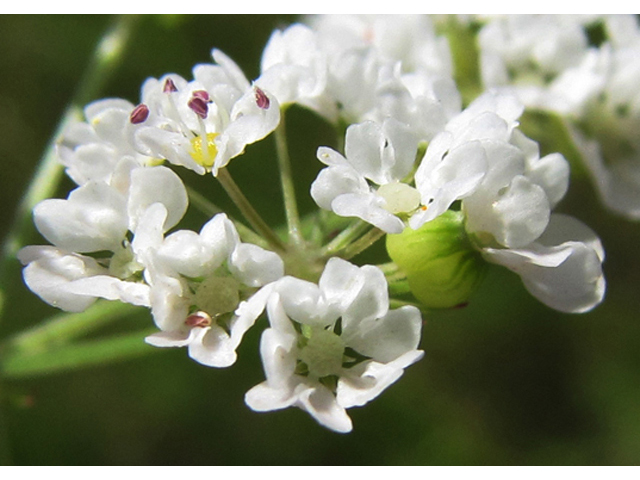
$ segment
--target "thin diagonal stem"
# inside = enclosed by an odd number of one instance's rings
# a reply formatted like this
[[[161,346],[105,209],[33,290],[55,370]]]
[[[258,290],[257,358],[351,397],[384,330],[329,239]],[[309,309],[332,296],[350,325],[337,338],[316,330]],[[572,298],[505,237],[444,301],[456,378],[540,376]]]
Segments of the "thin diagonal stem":
[[[190,203],[198,210],[208,216],[212,217],[224,211],[204,196],[190,187],[187,187]],[[259,235],[238,220],[231,218],[230,220],[233,222],[241,238],[246,241],[262,246],[266,246],[267,242]]]
[[[361,220],[357,220],[342,231],[338,235],[322,248],[321,252],[323,256],[332,256],[334,253],[343,249],[364,233],[370,228],[371,225]]]
[[[291,166],[290,156],[288,150],[286,136],[286,128],[284,118],[284,112],[282,112],[281,121],[275,131],[275,137],[278,161],[281,183],[289,236],[290,241],[295,245],[301,245],[303,242],[300,220],[296,198]]]
[[[81,119],[81,109],[83,105],[96,98],[116,70],[138,18],[134,15],[124,15],[118,17],[112,26],[101,39],[83,76],[75,93],[65,111],[54,134],[48,144],[25,193],[16,210],[14,220],[4,240],[0,254],[0,319],[4,310],[3,296],[17,266],[15,259],[17,252],[26,242],[33,229],[31,221],[31,211],[37,203],[54,195],[60,183],[63,169],[57,160],[55,152],[56,146],[67,125],[73,121]],[[11,464],[11,455],[4,411],[1,411],[5,393],[0,390],[0,463]]]
[[[0,264],[0,286],[5,287],[9,281],[10,274],[9,267],[17,252],[25,243],[32,231],[31,212],[37,203],[55,194],[62,176],[63,169],[56,156],[56,145],[68,124],[81,119],[81,109],[83,105],[95,99],[116,70],[138,17],[134,15],[118,16],[115,23],[102,38],[95,51],[76,92],[65,111],[61,120],[48,145],[24,196],[18,206],[14,222],[5,238],[2,248]]]
[[[284,252],[287,248],[280,239],[266,223],[253,207],[232,178],[227,169],[224,168],[219,170],[217,178],[228,195],[255,231],[267,240],[274,249]]]
[[[342,250],[339,254],[343,259],[350,259],[367,249],[387,233],[382,230],[377,228],[373,228],[357,240]]]

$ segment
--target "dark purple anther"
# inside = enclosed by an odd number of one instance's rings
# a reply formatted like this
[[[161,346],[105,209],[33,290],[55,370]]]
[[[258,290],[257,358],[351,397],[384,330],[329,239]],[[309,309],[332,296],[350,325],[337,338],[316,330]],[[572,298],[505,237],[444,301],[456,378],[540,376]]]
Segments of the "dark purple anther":
[[[174,82],[169,78],[168,77],[165,81],[163,88],[163,93],[166,93],[177,92],[178,90]]]
[[[184,323],[188,326],[193,327],[206,327],[211,325],[212,321],[210,316],[204,312],[197,312],[190,315],[186,318]]]
[[[204,90],[199,90],[192,92],[192,96],[196,98],[199,98],[206,102],[210,102],[210,98],[208,92]]]
[[[139,124],[144,122],[148,118],[149,114],[149,108],[144,104],[140,104],[134,108],[130,116],[130,122],[133,124]]]
[[[255,86],[255,96],[257,104],[257,106],[261,109],[268,109],[270,105],[270,101],[266,94],[259,88]]]
[[[188,107],[196,113],[200,117],[203,119],[207,119],[208,109],[208,103],[200,97],[195,96],[190,99],[188,103]]]

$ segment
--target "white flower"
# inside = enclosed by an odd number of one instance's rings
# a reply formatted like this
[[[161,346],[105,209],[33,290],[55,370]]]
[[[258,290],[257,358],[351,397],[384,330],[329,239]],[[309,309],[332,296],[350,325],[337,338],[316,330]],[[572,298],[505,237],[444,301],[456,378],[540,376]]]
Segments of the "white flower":
[[[283,30],[274,30],[263,52],[261,63],[261,74],[256,83],[274,95],[281,106],[296,103],[307,107],[333,122],[337,121],[337,107],[335,102],[327,93],[326,89],[327,85],[328,65],[327,56],[318,44],[316,32],[301,24],[294,24]]]
[[[23,277],[27,286],[44,301],[53,306],[69,312],[80,312],[85,310],[99,298],[117,300],[135,305],[149,306],[149,289],[147,285],[136,282],[124,281],[112,276],[109,270],[90,257],[64,251],[53,246],[28,246],[18,251],[18,258],[24,266]]]
[[[204,225],[199,234],[186,230],[179,230],[163,239],[159,226],[164,220],[167,211],[158,203],[141,228],[143,233],[134,242],[133,246],[145,268],[145,277],[151,287],[150,300],[153,317],[161,331],[146,338],[147,343],[161,347],[188,347],[189,356],[203,365],[226,368],[237,360],[235,351],[245,333],[264,310],[271,283],[284,275],[284,265],[278,255],[251,244],[241,243],[234,226],[224,214],[219,214]]]
[[[243,153],[246,146],[263,138],[273,131],[279,123],[280,113],[278,102],[270,93],[251,85],[237,65],[220,51],[214,49],[212,53],[216,65],[198,65],[193,69],[194,80],[190,83],[176,75],[167,75],[158,80],[150,79],[145,82],[142,91],[142,103],[149,111],[148,117],[139,124],[134,134],[135,145],[143,154],[159,158],[165,158],[172,163],[190,168],[200,174],[210,170],[216,175],[219,168],[225,167],[231,159]]]
[[[506,249],[484,248],[480,251],[487,260],[504,266],[520,275],[525,286],[530,293],[546,305],[562,312],[577,313],[589,311],[600,303],[604,297],[606,285],[602,269],[602,262],[604,258],[604,251],[600,241],[595,233],[580,221],[567,215],[553,214],[546,230],[535,242],[518,249]]]
[[[177,175],[165,167],[140,167],[131,169],[126,194],[103,182],[89,181],[71,192],[67,199],[48,199],[38,204],[34,209],[34,220],[39,232],[55,246],[28,246],[19,252],[18,257],[26,266],[23,272],[24,279],[29,288],[50,304],[69,311],[82,311],[98,298],[118,300],[136,305],[150,305],[149,288],[135,277],[142,269],[128,238],[130,232],[136,239],[139,224],[154,205],[159,205],[167,212],[163,224],[158,226],[160,232],[166,231],[179,222],[188,206],[185,187]],[[96,259],[78,254],[80,253],[96,253]]]
[[[380,270],[371,266],[357,267],[339,258],[332,258],[327,264],[318,285],[291,277],[285,277],[274,284],[267,306],[267,310],[271,327],[262,333],[261,352],[266,381],[252,388],[245,396],[246,403],[255,411],[269,411],[295,406],[306,411],[321,424],[338,432],[349,432],[353,427],[345,410],[369,402],[400,377],[405,368],[421,358],[424,353],[417,349],[420,340],[421,318],[418,309],[409,306],[389,311],[386,279]]]
[[[131,169],[147,165],[153,165],[157,160],[141,154],[135,150],[130,140],[134,126],[130,121],[137,108],[128,101],[120,99],[103,99],[87,105],[83,111],[87,122],[74,122],[67,127],[56,151],[58,159],[66,168],[67,175],[78,185],[83,185],[89,182],[102,182],[118,188],[121,182],[128,176]],[[141,119],[144,113],[138,109],[137,118]]]
[[[139,219],[150,205],[161,202],[169,212],[163,228],[165,232],[178,223],[186,211],[188,200],[185,187],[179,177],[167,167],[141,167],[130,170],[125,193],[104,182],[90,181],[72,191],[66,199],[48,199],[41,202],[34,208],[34,220],[39,232],[49,241],[56,246],[67,251],[84,253],[108,250],[115,252],[122,247],[128,231],[135,232]]]
[[[588,49],[588,40],[583,26],[590,18],[578,15],[505,15],[490,18],[478,34],[481,56],[481,69],[483,81],[486,87],[493,87],[521,82],[536,82],[541,85],[545,83],[545,76],[556,75],[563,70],[578,64]]]
[[[396,214],[411,212],[418,207],[420,199],[417,191],[412,187],[400,182],[411,172],[417,151],[417,141],[406,126],[393,119],[388,119],[380,125],[370,121],[351,126],[347,129],[345,145],[346,158],[328,147],[318,148],[318,159],[329,167],[322,170],[312,185],[311,194],[318,205],[341,216],[358,217],[389,233],[400,233],[404,227],[404,223]],[[369,181],[378,188],[370,186]]]
[[[334,58],[347,49],[361,48],[371,46],[375,47],[383,58],[395,62],[401,61],[405,73],[423,69],[435,74],[452,76],[452,61],[447,39],[436,35],[431,19],[426,15],[317,15],[308,18],[308,23],[313,27],[329,55]]]
[[[422,208],[415,213],[410,220],[411,227],[415,229],[445,212],[454,201],[462,199],[472,194],[480,185],[491,166],[498,164],[514,150],[507,144],[517,124],[517,120],[524,107],[511,95],[489,91],[478,98],[467,108],[448,122],[444,131],[435,136],[429,145],[415,175],[416,188],[420,192]]]

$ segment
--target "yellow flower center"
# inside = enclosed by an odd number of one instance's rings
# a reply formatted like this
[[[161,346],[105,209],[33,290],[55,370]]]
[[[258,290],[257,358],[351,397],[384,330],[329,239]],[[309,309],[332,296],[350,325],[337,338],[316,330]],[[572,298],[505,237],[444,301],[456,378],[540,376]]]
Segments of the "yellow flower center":
[[[203,141],[201,136],[197,136],[191,141],[192,149],[190,153],[191,157],[199,164],[209,169],[213,166],[215,158],[217,154],[217,148],[215,144],[215,138],[219,135],[216,133],[209,133],[205,136],[207,137],[206,147],[203,149]]]

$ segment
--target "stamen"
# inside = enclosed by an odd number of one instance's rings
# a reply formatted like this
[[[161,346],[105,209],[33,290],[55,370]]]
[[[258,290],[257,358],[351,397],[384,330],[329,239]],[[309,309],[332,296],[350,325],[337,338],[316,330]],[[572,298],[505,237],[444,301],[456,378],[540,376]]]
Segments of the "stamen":
[[[190,99],[188,103],[188,107],[198,115],[201,119],[206,119],[208,114],[208,105],[206,101],[199,97],[195,96]]]
[[[205,90],[199,90],[192,92],[192,97],[195,98],[199,98],[206,102],[210,102],[210,97],[207,91]]]
[[[178,90],[174,82],[169,78],[167,78],[164,84],[163,89],[163,93],[168,93],[177,92]]]
[[[202,311],[198,311],[193,314],[189,315],[185,320],[185,325],[192,327],[209,327],[212,323],[212,319],[207,313]]]
[[[256,87],[255,88],[255,95],[257,106],[261,109],[265,110],[269,108],[270,104],[270,100],[264,92],[260,88]]]
[[[133,124],[139,124],[144,122],[148,118],[149,114],[149,108],[144,104],[140,104],[134,108],[130,116],[130,122]]]

